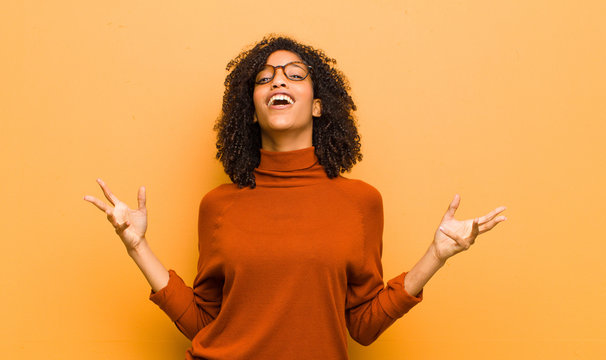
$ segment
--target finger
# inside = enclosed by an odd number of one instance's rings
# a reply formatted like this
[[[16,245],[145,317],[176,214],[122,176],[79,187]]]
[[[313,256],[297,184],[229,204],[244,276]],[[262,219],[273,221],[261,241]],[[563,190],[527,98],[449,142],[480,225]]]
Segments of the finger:
[[[471,233],[466,237],[459,240],[461,241],[457,241],[460,245],[466,249],[469,249],[470,246],[473,245],[479,233],[479,228],[478,221],[479,223],[479,218],[474,218],[472,222]]]
[[[456,243],[460,248],[464,249],[468,249],[470,245],[466,245],[465,241],[458,236],[457,235],[457,234],[448,229],[444,227],[439,227],[440,231],[443,233]]]
[[[489,221],[490,221],[497,215],[507,209],[506,208],[505,206],[501,206],[492,211],[488,214],[479,218],[480,219],[479,223],[480,225],[484,224]]]
[[[119,224],[114,216],[112,211],[108,209],[106,212],[107,218],[114,228],[116,228],[120,225]]]
[[[144,186],[140,187],[138,194],[138,202],[139,210],[145,210],[146,204],[146,190]]]
[[[115,228],[115,232],[119,235],[125,230],[129,227],[129,225],[128,221],[125,221],[123,224],[119,225]]]
[[[473,241],[469,242],[464,239],[460,238],[456,233],[451,231],[451,230],[444,227],[445,226],[441,226],[440,225],[439,230],[451,239],[457,243],[457,245],[461,247],[466,250],[467,249],[472,245],[470,244],[474,242]]]
[[[459,205],[460,201],[460,197],[457,193],[454,198],[450,204],[443,218],[443,219],[448,220],[454,218],[454,215]]]
[[[96,198],[92,196],[86,195],[85,197],[84,195],[84,200],[90,202],[96,206],[96,207],[105,212],[109,209],[108,205]]]
[[[443,233],[448,237],[452,239],[458,243],[457,239],[457,235],[449,229],[448,229],[443,225],[439,227],[439,230]]]
[[[479,234],[481,234],[490,230],[493,228],[500,222],[506,221],[508,219],[504,216],[500,216],[482,225],[480,225],[479,230]]]
[[[119,201],[117,197],[111,193],[111,192],[105,183],[99,178],[97,181],[101,187],[106,197],[110,202],[111,204],[115,206]]]
[[[472,225],[471,237],[472,241],[472,243],[479,233],[479,218],[474,218]]]

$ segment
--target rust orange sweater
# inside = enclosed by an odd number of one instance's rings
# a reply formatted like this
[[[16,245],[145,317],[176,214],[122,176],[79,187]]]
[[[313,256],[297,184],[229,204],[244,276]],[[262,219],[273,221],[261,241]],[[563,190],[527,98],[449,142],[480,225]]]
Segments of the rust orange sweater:
[[[150,297],[192,342],[192,347],[187,351],[186,359],[240,360],[271,359],[347,359],[347,332],[358,342],[365,345],[372,343],[381,333],[422,299],[422,293],[415,298],[404,291],[405,272],[384,284],[381,263],[383,219],[382,201],[379,191],[364,182],[343,177],[328,179],[314,152],[314,146],[284,153],[261,150],[261,162],[255,173],[257,188],[240,188],[233,184],[224,184],[209,192],[201,201],[199,217],[199,254],[198,271],[193,288],[189,287],[171,269],[168,285]]]

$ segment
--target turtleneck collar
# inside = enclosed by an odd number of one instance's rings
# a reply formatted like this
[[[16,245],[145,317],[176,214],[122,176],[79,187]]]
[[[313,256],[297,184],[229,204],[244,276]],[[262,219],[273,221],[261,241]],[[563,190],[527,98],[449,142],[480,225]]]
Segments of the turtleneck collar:
[[[315,154],[315,148],[312,146],[306,148],[289,151],[271,151],[260,149],[261,155],[260,163],[258,169],[266,170],[285,171],[291,171],[305,169],[314,165],[318,160]]]
[[[257,186],[282,187],[292,187],[309,185],[328,179],[324,169],[319,163],[318,159],[315,153],[315,147],[311,146],[306,148],[290,151],[271,151],[260,149],[260,163],[254,172]]]

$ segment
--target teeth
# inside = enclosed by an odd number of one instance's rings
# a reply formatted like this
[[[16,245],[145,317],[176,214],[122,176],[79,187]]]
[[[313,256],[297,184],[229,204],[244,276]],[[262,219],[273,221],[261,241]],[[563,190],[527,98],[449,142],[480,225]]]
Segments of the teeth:
[[[294,100],[288,96],[283,94],[276,94],[278,95],[274,95],[270,100],[269,99],[268,106],[274,105],[272,104],[277,100],[285,100],[289,102],[290,104],[294,104]]]

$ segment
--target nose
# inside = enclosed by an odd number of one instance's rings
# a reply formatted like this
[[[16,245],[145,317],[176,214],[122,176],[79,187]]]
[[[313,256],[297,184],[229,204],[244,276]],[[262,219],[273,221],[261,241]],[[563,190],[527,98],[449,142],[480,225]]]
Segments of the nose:
[[[271,88],[276,88],[281,86],[284,87],[286,86],[286,77],[284,73],[284,69],[282,68],[276,68],[274,78],[272,79]]]

